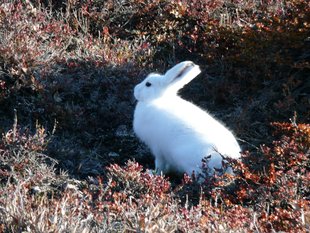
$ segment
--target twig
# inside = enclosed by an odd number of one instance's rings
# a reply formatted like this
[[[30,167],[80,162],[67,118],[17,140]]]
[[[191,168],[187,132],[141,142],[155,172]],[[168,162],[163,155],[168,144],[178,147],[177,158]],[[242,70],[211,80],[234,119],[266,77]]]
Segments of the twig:
[[[14,107],[14,117],[13,132],[13,142],[17,141],[16,140],[17,126],[18,121],[17,116],[17,111]]]
[[[249,142],[239,138],[237,138],[237,140],[245,143],[258,150],[259,150],[259,147],[255,146],[254,144],[250,143]]]

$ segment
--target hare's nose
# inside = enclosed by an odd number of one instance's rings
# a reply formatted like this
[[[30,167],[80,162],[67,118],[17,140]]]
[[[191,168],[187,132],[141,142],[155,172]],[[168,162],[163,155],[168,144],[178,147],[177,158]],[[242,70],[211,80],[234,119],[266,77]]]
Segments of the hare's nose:
[[[133,105],[137,104],[138,100],[135,98],[134,94],[131,96],[130,103]]]
[[[136,100],[139,100],[140,90],[139,91],[140,88],[138,84],[137,87],[136,85],[133,92],[133,96],[134,96]]]

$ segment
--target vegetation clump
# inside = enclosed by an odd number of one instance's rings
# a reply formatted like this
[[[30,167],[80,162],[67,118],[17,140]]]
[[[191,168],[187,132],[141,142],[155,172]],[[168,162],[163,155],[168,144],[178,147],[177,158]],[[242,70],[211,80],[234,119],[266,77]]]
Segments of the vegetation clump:
[[[0,232],[244,232],[306,232],[310,230],[309,187],[310,110],[309,94],[310,8],[307,0],[274,1],[231,1],[175,0],[171,1],[109,0],[38,1],[4,0],[0,5]],[[152,156],[135,137],[131,129],[133,111],[135,104],[132,94],[133,87],[151,71],[163,72],[181,60],[191,60],[200,65],[203,71],[199,78],[185,88],[181,95],[209,111],[228,125],[239,137],[244,151],[241,161],[227,161],[227,165],[234,167],[234,176],[204,176],[202,183],[190,174],[183,177],[157,176],[146,170],[154,167]]]

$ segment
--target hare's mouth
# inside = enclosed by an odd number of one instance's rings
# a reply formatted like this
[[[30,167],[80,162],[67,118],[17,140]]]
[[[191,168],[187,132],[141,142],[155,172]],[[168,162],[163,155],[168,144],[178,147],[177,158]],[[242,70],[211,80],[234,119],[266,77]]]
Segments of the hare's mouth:
[[[194,63],[190,62],[191,63],[187,63],[180,71],[177,75],[176,78],[180,78],[181,77],[186,73],[192,69],[195,65]]]

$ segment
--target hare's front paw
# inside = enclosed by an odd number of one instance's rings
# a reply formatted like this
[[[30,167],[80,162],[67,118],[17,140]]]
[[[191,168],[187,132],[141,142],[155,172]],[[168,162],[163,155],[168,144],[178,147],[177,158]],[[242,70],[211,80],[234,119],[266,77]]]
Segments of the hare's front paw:
[[[157,157],[155,160],[155,168],[156,174],[161,175],[163,174],[161,173],[165,173],[169,171],[170,171],[170,167],[169,163],[167,163],[163,157]]]

